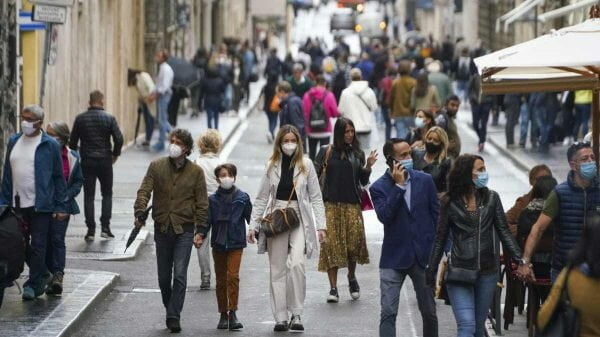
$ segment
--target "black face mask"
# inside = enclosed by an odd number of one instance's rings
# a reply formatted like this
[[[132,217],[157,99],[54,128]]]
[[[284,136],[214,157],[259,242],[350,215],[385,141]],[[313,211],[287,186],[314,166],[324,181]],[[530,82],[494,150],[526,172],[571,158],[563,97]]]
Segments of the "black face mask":
[[[430,153],[431,154],[439,153],[440,149],[441,151],[441,144],[437,144],[437,145],[431,142],[426,142],[425,144],[426,152]]]

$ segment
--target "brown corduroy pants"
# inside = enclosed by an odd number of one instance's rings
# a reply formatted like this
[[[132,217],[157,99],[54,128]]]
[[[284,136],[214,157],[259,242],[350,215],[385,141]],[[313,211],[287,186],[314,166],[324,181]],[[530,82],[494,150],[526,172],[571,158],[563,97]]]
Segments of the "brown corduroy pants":
[[[239,286],[239,273],[243,249],[239,249],[226,252],[220,252],[212,249],[216,281],[216,293],[219,313],[223,313],[229,311],[236,311],[238,308]]]

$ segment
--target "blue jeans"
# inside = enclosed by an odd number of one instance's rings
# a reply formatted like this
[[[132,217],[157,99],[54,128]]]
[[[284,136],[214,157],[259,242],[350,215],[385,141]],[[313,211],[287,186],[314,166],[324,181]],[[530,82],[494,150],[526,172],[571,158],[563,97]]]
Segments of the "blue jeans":
[[[219,109],[220,108],[216,107],[207,106],[206,108],[207,114],[207,127],[210,129],[218,129],[219,113]]]
[[[49,271],[54,274],[54,273],[59,272],[64,273],[66,254],[65,236],[69,222],[69,218],[62,221],[52,218],[48,234],[48,239],[46,255],[46,265]]]
[[[527,103],[522,103],[520,110],[520,140],[519,142],[523,147],[526,143],[527,136],[529,125],[529,121],[531,121],[531,143],[536,145],[537,141],[536,139],[539,129],[538,120],[535,115],[535,111],[531,110]]]
[[[581,126],[582,137],[585,137],[589,130],[589,124],[591,109],[591,104],[575,104],[575,116],[573,132],[573,136],[574,140],[578,140],[579,130]]]
[[[275,136],[275,131],[277,127],[278,117],[278,115],[279,114],[268,111],[266,111],[266,112],[268,119],[268,123],[269,131],[274,138]]]
[[[456,89],[457,95],[463,102],[467,102],[468,96],[468,81],[457,80],[456,83]]]
[[[423,322],[423,337],[438,337],[438,323],[433,289],[425,284],[425,270],[417,264],[415,264],[407,269],[400,270],[390,269],[380,269],[381,312],[379,330],[379,337],[396,337],[396,320],[398,309],[401,289],[407,275],[411,278],[415,291],[419,308]]]
[[[381,116],[385,124],[385,136],[386,141],[390,139],[391,137],[391,133],[392,127],[391,120],[389,115],[389,111],[390,111],[389,107],[381,107],[380,112],[381,110]]]
[[[45,279],[48,275],[48,270],[46,264],[46,254],[48,234],[52,219],[52,214],[35,212],[34,207],[22,209],[23,218],[29,223],[29,242],[26,248],[26,261],[29,267],[29,277],[23,286],[38,289],[45,286]]]
[[[225,92],[225,111],[229,111],[232,109],[233,103],[233,85],[231,84],[227,84]]]
[[[475,285],[464,284],[447,282],[446,284],[448,293],[458,328],[457,337],[481,337],[485,336],[485,321],[492,303],[497,283],[499,278],[497,272],[489,275],[480,275]]]
[[[163,233],[158,230],[155,231],[156,255],[157,259],[158,279],[162,297],[163,304],[167,311],[166,318],[172,318],[179,319],[184,303],[187,285],[187,273],[193,242],[193,232],[185,232],[181,234],[175,234],[170,226],[168,233]]]
[[[158,98],[157,107],[158,111],[159,131],[159,137],[158,142],[156,145],[156,150],[163,150],[165,147],[164,142],[165,144],[167,134],[171,131],[172,127],[168,121],[168,106],[171,99],[172,93],[161,94]]]
[[[489,103],[484,103],[478,104],[474,102],[471,102],[472,116],[472,121],[474,129],[478,135],[479,139],[479,144],[483,144],[486,142],[487,132],[487,125],[491,108],[493,106]]]
[[[413,117],[397,117],[393,119],[395,120],[396,136],[397,138],[406,139],[408,134],[410,130],[410,127],[413,126],[414,121]]]
[[[141,103],[140,106],[141,109],[143,114],[145,127],[145,139],[148,143],[151,140],[154,129],[154,118],[151,113],[146,103]]]
[[[550,144],[552,132],[557,113],[557,111],[555,110],[539,109],[535,109],[534,115],[536,116],[539,129],[540,137],[540,145],[548,145]]]

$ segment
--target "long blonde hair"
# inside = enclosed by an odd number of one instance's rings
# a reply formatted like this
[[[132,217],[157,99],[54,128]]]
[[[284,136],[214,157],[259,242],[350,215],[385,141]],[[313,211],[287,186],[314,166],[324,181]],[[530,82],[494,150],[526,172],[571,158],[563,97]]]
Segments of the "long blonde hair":
[[[294,126],[290,125],[282,125],[279,129],[274,141],[273,152],[269,160],[268,167],[269,170],[273,168],[277,164],[278,164],[282,157],[282,152],[281,147],[283,139],[288,133],[292,133],[296,138],[297,144],[297,148],[292,159],[290,167],[297,167],[302,173],[306,173],[306,168],[304,164],[303,157],[303,146],[302,139],[298,130]]]
[[[426,134],[424,138],[424,141],[426,141],[429,134],[431,133],[435,133],[438,137],[442,146],[442,147],[437,157],[439,161],[442,161],[447,158],[447,152],[449,144],[449,140],[446,131],[442,128],[438,126],[434,126],[429,129]]]

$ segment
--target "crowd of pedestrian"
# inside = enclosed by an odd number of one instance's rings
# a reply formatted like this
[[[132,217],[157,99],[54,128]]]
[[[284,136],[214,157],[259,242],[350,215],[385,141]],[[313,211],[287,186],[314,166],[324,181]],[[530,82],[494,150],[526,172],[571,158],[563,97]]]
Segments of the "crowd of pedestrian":
[[[96,89],[90,95],[88,110],[78,115],[71,129],[64,121],[52,121],[44,127],[45,111],[38,105],[27,105],[20,114],[21,131],[11,137],[7,146],[7,154],[4,165],[0,199],[0,204],[11,208],[14,215],[18,218],[21,231],[24,238],[26,262],[29,267],[29,277],[23,286],[22,299],[28,302],[44,294],[58,296],[62,295],[66,256],[65,238],[70,218],[81,212],[75,199],[83,187],[84,193],[84,211],[87,228],[86,241],[94,240],[96,225],[94,206],[96,182],[100,182],[102,198],[101,227],[101,237],[110,239],[114,237],[110,228],[112,209],[113,165],[121,153],[123,138],[115,118],[104,110],[104,95]],[[9,285],[1,274],[0,293]]]

